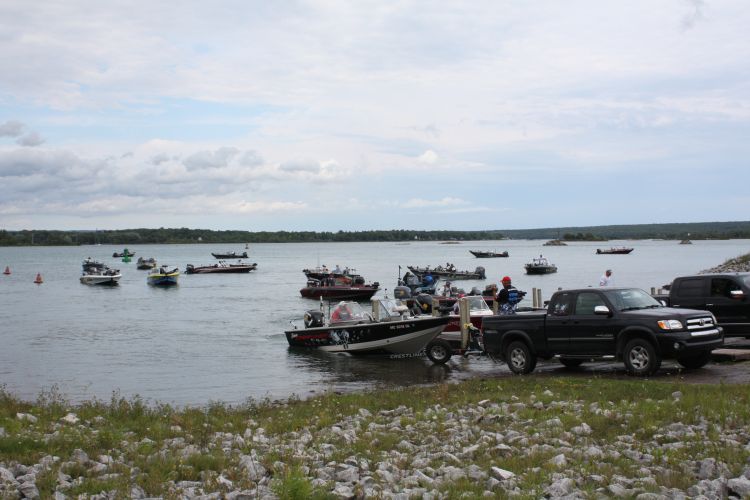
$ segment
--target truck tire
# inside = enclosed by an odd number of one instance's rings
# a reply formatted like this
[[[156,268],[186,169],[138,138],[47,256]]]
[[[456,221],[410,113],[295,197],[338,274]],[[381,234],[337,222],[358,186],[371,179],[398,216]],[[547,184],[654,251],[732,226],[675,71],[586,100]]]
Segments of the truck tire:
[[[703,367],[710,361],[711,357],[711,351],[705,351],[696,355],[688,356],[681,357],[677,359],[678,363],[687,369],[698,369]]]
[[[629,341],[625,346],[623,354],[625,367],[628,373],[632,375],[643,376],[651,375],[657,371],[661,364],[661,358],[657,353],[652,343],[646,340],[640,338],[636,338]]]
[[[559,360],[565,367],[570,368],[574,368],[578,367],[582,364],[584,360],[583,359],[567,358],[559,358]]]
[[[536,357],[530,350],[527,344],[521,341],[513,341],[508,346],[506,350],[506,361],[511,371],[517,374],[527,374],[533,371],[536,365]]]
[[[426,348],[426,354],[431,361],[436,364],[445,364],[450,358],[452,356],[453,350],[449,342],[441,339],[436,339],[429,343]]]

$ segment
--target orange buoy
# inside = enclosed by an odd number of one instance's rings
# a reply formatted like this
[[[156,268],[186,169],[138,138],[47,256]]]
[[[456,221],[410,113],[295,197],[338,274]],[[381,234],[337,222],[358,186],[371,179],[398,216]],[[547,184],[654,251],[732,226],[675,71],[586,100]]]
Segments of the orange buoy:
[[[9,266],[6,266],[6,267],[3,274],[8,275],[12,274],[11,273],[10,268],[9,270]]]
[[[42,284],[43,282],[43,280],[40,273],[38,273],[34,281],[34,283],[38,284]]]

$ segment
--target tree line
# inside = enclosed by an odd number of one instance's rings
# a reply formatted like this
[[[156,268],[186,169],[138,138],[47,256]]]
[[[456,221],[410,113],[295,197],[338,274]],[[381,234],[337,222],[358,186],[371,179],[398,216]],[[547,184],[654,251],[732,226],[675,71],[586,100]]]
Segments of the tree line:
[[[217,243],[288,243],[311,242],[393,242],[418,240],[425,241],[465,241],[513,239],[561,239],[567,241],[602,241],[612,239],[750,239],[750,221],[738,222],[683,223],[553,228],[514,230],[455,231],[449,230],[432,231],[410,230],[384,230],[323,232],[309,231],[251,231],[175,228],[72,231],[38,230],[24,230],[18,231],[0,230],[0,246],[26,246],[111,245]]]

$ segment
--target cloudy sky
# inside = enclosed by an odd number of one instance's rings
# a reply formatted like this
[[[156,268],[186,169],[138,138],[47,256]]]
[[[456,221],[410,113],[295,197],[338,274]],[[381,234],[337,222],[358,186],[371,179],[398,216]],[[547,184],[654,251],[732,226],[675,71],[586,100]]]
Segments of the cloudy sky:
[[[750,5],[746,0],[508,1],[232,1],[202,2],[5,0],[0,3],[0,229],[71,229],[165,227],[259,230],[498,229],[638,223],[747,220],[750,203]]]

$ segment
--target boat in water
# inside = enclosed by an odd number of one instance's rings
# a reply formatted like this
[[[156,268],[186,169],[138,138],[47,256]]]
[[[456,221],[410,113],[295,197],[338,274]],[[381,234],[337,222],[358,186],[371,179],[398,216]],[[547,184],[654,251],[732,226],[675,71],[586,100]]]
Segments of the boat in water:
[[[137,269],[144,270],[152,269],[157,266],[157,262],[153,257],[146,259],[139,257],[136,263]]]
[[[687,245],[692,244],[692,241],[688,239],[684,239],[680,241],[679,244],[683,245]]]
[[[110,267],[100,262],[87,258],[82,262],[82,274],[80,278],[80,282],[87,285],[95,285],[114,286],[118,284],[122,276],[119,270],[110,268]]]
[[[486,251],[478,251],[470,250],[469,252],[478,258],[490,258],[509,257],[509,253],[506,251],[502,252]]]
[[[362,276],[358,275],[348,276],[332,276],[322,279],[309,278],[307,282],[307,286],[301,289],[300,293],[303,297],[315,299],[346,300],[368,300],[373,297],[379,288],[379,282],[374,282],[368,285]]]
[[[211,265],[201,266],[194,266],[191,264],[186,265],[185,274],[204,274],[227,273],[248,273],[257,268],[257,263],[241,263],[232,264],[221,261],[219,263]]]
[[[613,247],[609,249],[597,249],[595,254],[629,254],[635,249],[627,247]]]
[[[114,258],[118,258],[131,257],[135,256],[135,252],[130,252],[126,247],[121,253],[115,252],[113,253],[112,257]]]
[[[544,257],[540,254],[539,258],[534,258],[531,262],[524,265],[527,274],[548,274],[557,272],[557,266],[551,263]]]
[[[321,310],[308,310],[304,315],[304,328],[284,331],[290,347],[312,349],[335,353],[348,353],[358,355],[384,354],[389,355],[416,355],[422,352],[427,344],[440,334],[451,319],[446,316],[434,316],[414,317],[408,315],[408,308],[396,300],[384,298],[373,300],[372,313],[365,311],[358,302],[341,301],[333,307],[327,319]]]
[[[458,270],[451,264],[444,267],[440,265],[434,268],[429,266],[422,268],[415,266],[406,266],[412,273],[420,278],[430,275],[434,278],[440,278],[450,280],[481,280],[486,279],[485,267],[480,266],[476,267],[474,271],[464,271]]]
[[[178,284],[178,280],[180,273],[178,269],[168,270],[165,265],[160,267],[160,268],[152,270],[147,277],[147,284],[154,286],[173,286]]]
[[[567,243],[559,239],[555,239],[547,241],[542,245],[544,246],[567,246]]]
[[[235,259],[248,258],[248,256],[247,252],[243,252],[242,254],[237,254],[236,252],[222,253],[214,253],[212,252],[211,254],[214,258],[219,259]]]

